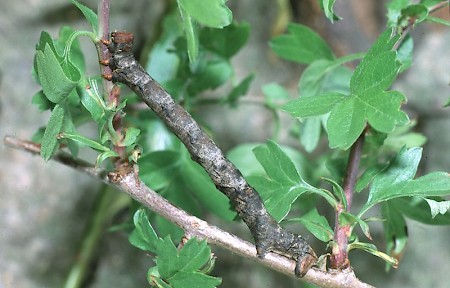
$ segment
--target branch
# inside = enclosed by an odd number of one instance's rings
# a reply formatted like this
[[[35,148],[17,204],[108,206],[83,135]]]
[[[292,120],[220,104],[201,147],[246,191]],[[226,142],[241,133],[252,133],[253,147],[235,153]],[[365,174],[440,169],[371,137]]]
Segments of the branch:
[[[301,278],[316,261],[317,257],[312,249],[302,237],[287,230],[279,225],[267,211],[258,193],[249,185],[240,172],[224,155],[218,147],[184,108],[175,102],[172,98],[155,80],[150,77],[134,58],[132,52],[133,34],[125,32],[112,32],[112,44],[109,46],[112,57],[110,62],[113,70],[112,79],[128,86],[150,107],[186,147],[194,161],[201,165],[215,184],[217,188],[229,198],[233,207],[249,228],[255,240],[258,257],[264,258],[267,252],[272,251],[289,257],[297,261],[295,272]]]
[[[268,252],[263,259],[257,257],[255,246],[248,242],[243,240],[238,237],[208,223],[196,217],[191,215],[168,202],[168,201],[140,181],[137,180],[132,169],[125,169],[110,173],[98,168],[94,168],[91,164],[78,159],[74,159],[67,153],[60,151],[52,159],[91,176],[107,184],[115,187],[121,191],[127,194],[140,203],[179,227],[184,230],[186,234],[205,240],[209,243],[225,249],[291,277],[295,277],[293,270],[296,265],[295,261],[274,253]],[[312,267],[307,273],[302,280],[326,288],[348,287],[351,288],[368,288],[372,287],[356,278],[354,274],[351,270],[324,272]],[[23,150],[39,156],[40,150],[40,145],[35,143],[18,139],[12,136],[6,136],[4,140],[5,144],[13,148]]]

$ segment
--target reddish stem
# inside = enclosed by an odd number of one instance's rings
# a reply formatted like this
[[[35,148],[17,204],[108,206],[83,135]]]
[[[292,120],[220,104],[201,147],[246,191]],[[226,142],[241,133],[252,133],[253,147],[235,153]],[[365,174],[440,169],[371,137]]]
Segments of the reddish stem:
[[[331,267],[337,269],[344,269],[348,267],[350,263],[348,259],[348,253],[347,248],[350,235],[350,225],[345,225],[341,226],[339,223],[339,218],[342,212],[350,211],[353,196],[358,174],[358,170],[364,143],[365,131],[363,132],[352,146],[350,151],[346,173],[343,183],[343,187],[346,199],[347,205],[345,208],[343,203],[339,203],[338,207],[337,207],[335,216],[334,243],[335,243],[330,260]]]

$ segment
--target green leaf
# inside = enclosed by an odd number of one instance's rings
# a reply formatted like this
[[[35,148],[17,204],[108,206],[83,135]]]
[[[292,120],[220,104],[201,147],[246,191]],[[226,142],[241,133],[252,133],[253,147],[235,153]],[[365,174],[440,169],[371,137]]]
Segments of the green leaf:
[[[245,143],[247,144],[241,144],[233,148],[227,152],[227,157],[238,169],[242,173],[244,177],[246,177],[252,174],[264,174],[264,169],[258,161],[252,150],[261,144],[251,144]]]
[[[195,73],[190,85],[189,89],[192,94],[195,95],[202,91],[209,89],[214,89],[220,86],[230,79],[233,74],[233,69],[231,65],[228,61],[221,60],[217,60],[208,62],[205,67],[204,67]]]
[[[444,19],[436,17],[429,16],[425,19],[428,21],[440,24],[447,26],[450,26],[450,21],[448,21]]]
[[[276,109],[277,108],[283,103],[285,103],[290,97],[290,96],[286,89],[282,86],[276,83],[271,83],[263,86],[262,89],[265,99],[265,103],[268,107]]]
[[[250,74],[242,80],[239,84],[234,87],[233,88],[226,98],[226,102],[230,104],[231,105],[236,105],[237,101],[240,97],[245,96],[247,93],[251,83],[253,80],[255,76],[254,74]]]
[[[376,204],[382,202],[401,197],[411,197],[416,196],[420,197],[439,196],[450,195],[450,175],[445,172],[437,172],[431,173],[416,179],[412,180],[417,170],[417,166],[421,156],[422,148],[412,148],[408,150],[404,149],[400,151],[398,156],[391,162],[388,168],[376,176],[371,187],[369,194],[369,198],[367,202],[361,210],[360,215]]]
[[[45,95],[42,90],[38,92],[32,97],[32,104],[36,105],[40,111],[43,111],[52,109],[54,107],[54,103],[50,102]]]
[[[326,218],[318,213],[318,211],[314,208],[300,218],[294,219],[289,219],[288,222],[298,221],[302,223],[307,229],[310,232],[319,240],[323,242],[328,242],[333,240],[334,235],[334,231],[330,226]]]
[[[392,27],[397,26],[400,16],[401,18],[401,13],[402,9],[406,8],[410,3],[410,0],[391,0],[387,5],[388,10],[387,14],[388,22],[388,26]]]
[[[437,201],[430,199],[425,198],[426,201],[430,207],[432,218],[434,218],[439,214],[445,215],[450,209],[450,201]]]
[[[219,191],[201,166],[192,160],[189,156],[184,155],[181,170],[181,176],[183,181],[196,197],[201,204],[210,211],[224,220],[231,221],[235,219],[237,215],[235,211],[231,208],[230,201],[223,193]]]
[[[414,47],[413,38],[408,34],[404,39],[401,44],[397,51],[397,59],[401,64],[400,68],[399,73],[401,73],[408,69],[412,64],[413,50]]]
[[[140,157],[138,161],[139,169],[139,178],[148,186],[157,191],[167,187],[174,179],[181,165],[181,161],[180,154],[174,151],[156,151],[147,154]]]
[[[269,141],[264,145],[260,145],[253,150],[256,157],[265,170],[267,176],[261,175],[253,175],[246,178],[249,182],[258,192],[263,200],[268,211],[277,221],[281,221],[289,212],[292,204],[298,197],[306,192],[310,192],[318,194],[326,199],[334,208],[336,201],[332,195],[326,191],[314,187],[305,182],[298,173],[293,162],[281,148],[274,142]]]
[[[109,158],[115,157],[119,157],[118,153],[114,151],[110,150],[110,151],[103,152],[98,155],[97,157],[95,166],[98,167],[104,161]]]
[[[196,23],[193,21],[191,17],[179,4],[179,9],[181,17],[183,21],[187,44],[189,61],[192,63],[198,58],[199,48],[199,41]],[[180,1],[177,2],[180,3]]]
[[[282,110],[288,112],[292,116],[298,118],[306,117],[317,116],[328,113],[340,102],[346,98],[346,95],[338,93],[333,93],[332,92],[310,97],[301,97],[297,99],[291,101],[287,103],[281,107]]]
[[[200,203],[210,211],[223,219],[231,221],[236,217],[236,213],[231,209],[229,200],[224,194],[217,190],[214,184],[204,170],[199,165],[189,158],[188,152],[183,149],[181,154],[179,151],[158,151],[150,153],[139,158],[138,163],[140,168],[139,173],[140,179],[147,185],[158,191],[167,187],[175,182],[182,184],[182,190],[187,190],[191,192]],[[172,189],[170,194],[180,193],[180,191],[172,191]],[[183,203],[179,203],[181,207],[185,207]],[[174,197],[173,200],[178,199],[180,197]]]
[[[424,5],[418,4],[414,4],[416,5],[410,5],[401,11],[401,16],[399,20],[398,21],[398,25],[404,26],[408,25],[410,21],[413,21],[414,25],[418,24],[426,19],[429,13],[428,8]]]
[[[137,138],[140,134],[140,129],[132,127],[129,127],[125,129],[125,136],[120,146],[127,147],[132,145],[136,143]]]
[[[232,13],[230,9],[225,5],[226,0],[210,0],[206,3],[202,0],[177,0],[179,6],[191,17],[201,24],[209,27],[218,28],[222,28],[230,24],[232,20]]]
[[[199,241],[194,238],[189,239],[187,243],[178,252],[169,237],[167,237],[158,241],[158,253],[157,266],[160,277],[164,279],[166,283],[170,283],[171,287],[178,288],[200,287],[211,288],[215,287],[221,283],[221,279],[209,276],[198,271],[205,266],[209,266],[212,257],[211,252],[205,241]]]
[[[350,90],[352,94],[364,96],[366,94],[370,94],[375,95],[389,88],[397,75],[400,66],[398,62],[396,62],[396,53],[392,51],[387,51],[376,55],[378,56],[368,60],[365,57],[362,62],[356,68],[350,83]]]
[[[372,238],[370,234],[369,226],[368,225],[365,221],[358,217],[350,213],[346,212],[342,212],[339,216],[339,224],[342,226],[347,226],[345,225],[354,226],[355,224],[359,224],[365,236],[371,240],[372,240]]]
[[[62,133],[61,132],[59,138],[64,139],[69,139],[74,141],[84,146],[87,146],[98,151],[105,152],[111,151],[111,149],[110,148],[105,146],[94,140],[85,137],[79,134],[73,134],[65,132]]]
[[[359,242],[355,242],[348,245],[348,251],[355,249],[359,249],[370,253],[373,255],[378,257],[382,259],[395,268],[397,268],[398,264],[398,260],[378,250],[376,246],[372,244],[368,243]]]
[[[333,190],[334,194],[339,200],[343,205],[344,210],[347,210],[347,199],[345,195],[345,193],[343,189],[338,183],[331,179],[322,177],[322,179],[329,183],[333,186]]]
[[[145,209],[140,209],[135,212],[133,217],[133,221],[135,226],[135,228],[132,232],[129,237],[129,242],[134,246],[142,250],[151,252],[156,254],[157,249],[157,245],[159,237],[157,235],[149,221],[146,214]]]
[[[319,142],[321,133],[321,118],[319,117],[313,117],[308,119],[307,119],[301,123],[300,124],[300,142],[308,153],[312,152],[317,146]]]
[[[385,233],[384,235],[386,243],[386,250],[387,254],[396,259],[400,261],[403,254],[406,248],[408,242],[407,227],[406,222],[401,212],[394,207],[391,202],[387,202],[382,205],[382,216],[387,220],[383,222]],[[390,266],[385,267],[388,269]]]
[[[301,97],[314,96],[324,92],[324,87],[328,79],[330,74],[343,64],[364,57],[365,53],[358,53],[345,56],[334,60],[322,59],[315,61],[304,70],[300,79],[299,84],[299,93]]]
[[[438,214],[433,218],[431,217],[430,208],[424,199],[419,197],[413,197],[409,198],[400,198],[392,200],[387,203],[397,210],[404,214],[407,217],[416,221],[430,225],[450,225],[450,213],[443,214]],[[438,197],[427,197],[437,201],[444,201],[445,199]]]
[[[76,76],[71,69],[77,69],[72,64],[68,63],[66,67],[63,67],[55,53],[47,43],[42,53],[39,49],[36,53],[36,65],[40,84],[45,95],[50,101],[57,104],[62,102],[72,91],[81,77],[79,73]]]
[[[334,60],[334,56],[330,48],[322,38],[315,32],[309,28],[303,25],[290,23],[288,26],[288,34],[276,37],[270,41],[270,45],[275,54],[284,59],[304,64],[309,64],[320,59]]]
[[[231,58],[234,55],[243,47],[248,40],[250,33],[250,26],[247,22],[238,23],[234,22],[220,30],[215,29],[211,28],[202,29],[200,33],[200,42],[202,46],[211,51],[227,59]]]
[[[96,13],[92,10],[86,6],[82,4],[77,1],[73,0],[68,0],[73,4],[82,12],[86,19],[92,27],[92,31],[98,36],[99,36],[98,29],[98,18]]]
[[[355,188],[356,192],[360,192],[365,188],[366,188],[371,181],[384,169],[386,168],[386,165],[376,165],[368,168],[367,168],[358,180],[355,186]]]
[[[322,0],[320,2],[322,9],[323,9],[326,16],[331,22],[332,23],[334,23],[334,20],[341,20],[342,18],[336,15],[334,12],[333,7],[334,9],[335,0]]]
[[[97,81],[91,79],[87,80],[80,81],[76,87],[76,90],[80,98],[82,105],[88,110],[92,117],[97,123],[105,117],[105,112],[106,106],[103,100],[98,88]]]
[[[41,145],[41,155],[46,162],[55,154],[59,147],[58,140],[58,136],[62,129],[63,124],[65,115],[65,109],[61,105],[57,104],[54,108],[50,117],[49,121],[45,130]]]

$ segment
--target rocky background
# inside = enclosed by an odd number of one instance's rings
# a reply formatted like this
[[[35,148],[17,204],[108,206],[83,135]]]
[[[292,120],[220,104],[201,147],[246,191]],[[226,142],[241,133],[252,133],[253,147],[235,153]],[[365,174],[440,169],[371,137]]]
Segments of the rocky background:
[[[41,158],[8,148],[0,142],[0,288],[62,287],[74,261],[96,199],[102,186],[93,179],[53,162],[45,163]],[[87,27],[80,13],[66,0],[0,1],[0,139],[9,134],[28,140],[38,128],[46,123],[49,115],[38,111],[31,103],[31,98],[38,89],[30,74],[35,47],[41,31],[45,30],[56,36],[60,25],[70,25],[78,28]],[[441,108],[449,96],[449,65],[450,29],[426,24],[413,32],[416,47],[413,67],[398,80],[395,88],[407,94],[411,114],[418,120],[420,129],[428,138],[421,167],[425,171],[450,171],[450,109]],[[448,260],[450,256],[450,227],[427,226],[411,221],[409,225],[410,243],[398,270],[385,273],[383,262],[369,255],[356,252],[352,259],[357,274],[361,279],[379,287],[448,287]],[[257,96],[262,94],[259,87],[263,84],[275,81],[294,89],[300,73],[299,67],[276,59],[270,52],[267,43],[274,31],[279,14],[273,0],[246,1],[229,0],[236,19],[250,22],[252,31],[249,45],[237,55],[235,61],[238,77],[247,75],[250,70],[258,73],[250,94]],[[293,0],[295,20],[315,27],[333,46],[338,55],[366,50],[383,28],[385,10],[383,1],[359,0],[337,1],[336,12],[345,19],[332,26],[325,20],[314,1]],[[146,272],[151,262],[150,258],[128,244],[126,234],[105,232],[101,239],[97,260],[89,281],[84,287],[146,287]],[[224,278],[222,287],[302,287],[299,282],[271,272],[242,258],[217,250],[218,259],[216,273]],[[162,9],[162,0],[140,0],[128,1],[112,0],[111,27],[115,29],[132,31],[142,39],[153,35],[152,28]],[[270,133],[256,128],[265,126],[271,120],[262,114],[236,127],[230,119],[248,119],[249,112],[258,114],[258,108],[244,106],[242,110],[228,112],[220,122],[212,116],[218,111],[211,111],[205,115],[219,135],[224,130],[221,146],[226,147],[245,141],[264,140]],[[91,52],[91,58],[87,60],[93,72],[97,71],[96,61]],[[96,0],[80,1],[95,9]],[[85,42],[83,51],[93,51],[91,44]],[[448,17],[445,9],[443,16]]]

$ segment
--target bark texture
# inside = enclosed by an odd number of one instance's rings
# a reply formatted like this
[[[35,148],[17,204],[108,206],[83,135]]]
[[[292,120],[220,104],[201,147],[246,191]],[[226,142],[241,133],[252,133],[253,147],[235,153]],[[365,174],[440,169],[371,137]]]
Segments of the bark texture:
[[[247,182],[235,166],[225,157],[223,153],[214,142],[201,128],[188,112],[173,100],[171,96],[153,79],[146,72],[135,59],[132,53],[133,34],[125,32],[114,32],[110,35],[112,41],[109,46],[111,53],[110,65],[112,69],[112,81],[123,83],[132,89],[161,119],[175,135],[179,138],[189,151],[193,160],[200,164],[208,174],[218,189],[228,197],[237,213],[249,228],[254,238],[258,256],[262,259],[269,250],[296,260],[297,264],[295,270],[297,276],[304,276],[311,266],[315,264],[317,258],[313,250],[301,236],[293,233],[280,226],[267,211],[260,196]]]

